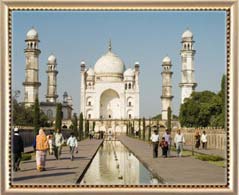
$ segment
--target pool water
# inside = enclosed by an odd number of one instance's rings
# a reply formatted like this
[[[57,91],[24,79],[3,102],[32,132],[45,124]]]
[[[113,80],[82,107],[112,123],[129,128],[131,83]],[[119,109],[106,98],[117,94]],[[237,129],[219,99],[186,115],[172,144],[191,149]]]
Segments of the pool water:
[[[84,176],[80,182],[83,186],[84,184],[89,185],[128,185],[157,184],[161,182],[158,179],[152,176],[151,172],[119,141],[104,141],[103,145],[99,149],[87,171]]]

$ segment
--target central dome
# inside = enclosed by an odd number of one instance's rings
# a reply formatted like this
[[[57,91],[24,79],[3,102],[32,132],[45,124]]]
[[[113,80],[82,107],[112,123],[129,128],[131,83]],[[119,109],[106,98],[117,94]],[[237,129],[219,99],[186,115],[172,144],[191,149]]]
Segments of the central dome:
[[[120,75],[118,74],[122,75],[123,74],[125,70],[125,66],[123,61],[115,54],[111,51],[111,42],[109,46],[109,51],[104,55],[98,59],[94,67],[94,72],[99,75]]]

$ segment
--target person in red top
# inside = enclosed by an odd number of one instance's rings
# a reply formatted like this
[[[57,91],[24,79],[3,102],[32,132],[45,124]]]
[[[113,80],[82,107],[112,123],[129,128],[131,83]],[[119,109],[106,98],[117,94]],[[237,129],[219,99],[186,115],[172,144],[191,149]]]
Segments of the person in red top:
[[[160,142],[160,146],[162,150],[162,155],[164,158],[167,157],[168,145],[167,140],[166,142],[164,137],[162,137],[162,141]]]

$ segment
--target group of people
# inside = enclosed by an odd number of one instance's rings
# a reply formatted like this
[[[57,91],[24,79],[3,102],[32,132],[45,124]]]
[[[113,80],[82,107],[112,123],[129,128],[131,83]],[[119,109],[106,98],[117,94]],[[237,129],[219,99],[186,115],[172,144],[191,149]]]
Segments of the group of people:
[[[151,137],[151,142],[153,145],[153,157],[156,158],[158,157],[158,147],[161,147],[162,151],[162,155],[163,157],[167,157],[170,156],[170,150],[172,141],[170,132],[167,128],[160,142],[160,140],[159,135],[157,130],[155,130]],[[179,157],[183,156],[182,155],[183,147],[184,142],[185,144],[185,139],[183,134],[182,134],[180,130],[178,130],[175,135],[174,140],[174,145],[176,149],[177,155]],[[198,131],[197,131],[195,135],[195,148],[199,149],[201,143],[202,143],[202,147],[203,149],[207,149],[207,136],[206,131],[203,131],[202,135],[200,135]]]
[[[170,132],[167,128],[160,142],[160,137],[157,130],[154,130],[154,132],[151,136],[151,142],[153,146],[153,158],[157,158],[158,156],[158,148],[161,147],[162,151],[162,156],[165,158],[171,155],[170,154],[172,140]],[[180,130],[178,130],[174,138],[174,144],[176,148],[177,154],[177,156],[182,157],[183,145],[185,142],[184,135],[182,134]]]
[[[56,160],[58,160],[60,159],[62,147],[65,142],[64,138],[62,134],[58,128],[54,134],[51,133],[50,135],[46,136],[43,129],[42,128],[39,130],[39,134],[36,137],[36,156],[37,170],[39,171],[43,171],[45,170],[45,166],[46,158],[47,151],[49,151],[50,156],[51,155],[54,153]],[[70,151],[70,158],[73,162],[75,152],[78,153],[78,144],[77,139],[74,134],[75,133],[71,133],[70,137],[68,138],[66,143],[69,147]]]
[[[62,147],[65,142],[64,138],[62,134],[58,128],[55,133],[52,133],[52,132],[48,135],[46,135],[43,128],[40,128],[38,134],[35,139],[33,145],[34,149],[36,153],[36,167],[37,171],[45,171],[46,159],[47,151],[49,155],[53,155],[54,154],[56,159],[58,160],[60,159]],[[19,132],[18,128],[14,128],[13,145],[13,170],[15,171],[19,171],[21,167],[19,167],[21,159],[21,155],[24,150],[24,146],[23,141],[19,133]],[[70,159],[73,160],[74,158],[74,152],[78,153],[78,144],[77,139],[74,134],[75,133],[71,133],[70,137],[67,139],[66,143],[69,147],[70,155]]]
[[[195,135],[195,148],[199,149],[202,142],[202,149],[207,149],[207,135],[205,131],[204,130],[201,136],[198,130]]]

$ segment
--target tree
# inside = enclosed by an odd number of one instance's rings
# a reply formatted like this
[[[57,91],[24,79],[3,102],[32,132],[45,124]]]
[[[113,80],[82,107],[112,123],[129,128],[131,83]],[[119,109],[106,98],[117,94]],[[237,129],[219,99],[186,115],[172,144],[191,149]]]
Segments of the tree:
[[[143,116],[143,140],[145,140],[145,127],[146,129],[145,124],[145,118]]]
[[[135,122],[133,118],[132,132],[132,135],[134,135],[135,129]]]
[[[81,111],[79,119],[79,137],[81,141],[83,137],[83,114]]]
[[[149,130],[148,135],[148,141],[150,141],[151,135],[151,120],[149,118],[149,121],[148,132]]]
[[[36,136],[38,133],[40,126],[40,111],[38,98],[35,99],[34,108],[34,117],[33,121],[34,129],[34,135]]]
[[[16,126],[30,126],[30,127],[34,126],[34,107],[35,103],[33,106],[27,107],[23,104],[25,103],[18,103],[17,99],[16,98],[16,93],[18,92],[15,92],[15,94],[13,98],[13,125]],[[48,118],[44,113],[44,112],[40,110],[39,113],[39,126],[46,127],[50,126],[50,123],[48,123]]]
[[[72,128],[76,137],[78,138],[78,122],[77,115],[75,112],[73,115],[72,126]]]
[[[140,140],[141,138],[141,119],[139,117],[138,122],[138,134]]]
[[[153,119],[157,119],[162,120],[162,114],[159,114],[155,116],[154,115]]]
[[[128,137],[129,133],[129,123],[127,123],[126,126],[126,134]]]
[[[132,127],[130,119],[128,123],[129,125],[129,133],[128,131],[130,137],[132,134]]]
[[[92,129],[94,132],[95,128],[95,121],[93,121],[93,125]]]
[[[89,121],[87,120],[85,120],[85,137],[87,138],[89,135]]]
[[[191,127],[202,127],[211,126],[216,123],[215,122],[215,121],[222,112],[222,105],[221,107],[222,102],[221,98],[216,94],[214,92],[208,91],[203,91],[201,92],[193,92],[190,98],[186,98],[184,104],[181,105],[179,119],[182,126]]]
[[[171,109],[172,108],[168,107],[167,112],[167,127],[170,132],[171,130],[171,119],[172,115],[171,117],[172,113]]]
[[[222,76],[221,83],[221,89],[219,93],[218,94],[218,95],[221,99],[221,110],[222,110],[221,114],[220,114],[214,118],[211,122],[214,126],[219,126],[224,128],[225,126],[225,119],[226,103],[226,92],[225,94],[226,88],[226,83],[227,83],[226,79],[226,75],[225,74]]]
[[[55,125],[55,129],[59,129],[59,131],[61,131],[62,121],[62,104],[61,103],[57,103],[56,106],[56,114]]]

